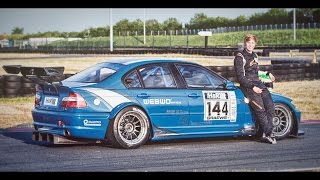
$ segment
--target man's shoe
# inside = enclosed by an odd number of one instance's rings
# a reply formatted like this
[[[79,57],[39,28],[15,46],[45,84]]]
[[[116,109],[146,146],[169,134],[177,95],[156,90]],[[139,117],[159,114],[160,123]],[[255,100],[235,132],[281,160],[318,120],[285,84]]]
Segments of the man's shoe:
[[[267,142],[271,143],[272,144],[276,144],[277,143],[275,138],[270,136],[266,136],[266,138],[265,138]]]
[[[274,142],[273,144],[276,144],[277,143],[276,140],[274,132],[273,134],[272,132],[270,136]]]

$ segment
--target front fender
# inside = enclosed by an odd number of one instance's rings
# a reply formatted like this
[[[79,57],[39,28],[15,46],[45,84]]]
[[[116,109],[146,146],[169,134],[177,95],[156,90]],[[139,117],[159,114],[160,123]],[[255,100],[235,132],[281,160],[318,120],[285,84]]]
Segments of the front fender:
[[[272,99],[274,103],[282,103],[287,105],[291,110],[295,110],[296,108],[292,103],[292,99],[289,98],[280,94],[272,93]]]

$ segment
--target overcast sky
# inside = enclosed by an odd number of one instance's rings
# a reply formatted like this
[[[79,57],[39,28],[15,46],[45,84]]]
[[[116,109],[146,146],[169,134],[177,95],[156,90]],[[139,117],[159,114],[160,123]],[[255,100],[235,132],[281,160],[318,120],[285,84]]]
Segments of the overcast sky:
[[[24,28],[24,33],[31,33],[51,31],[55,31],[66,32],[75,31],[79,32],[87,28],[94,27],[98,27],[110,25],[110,20],[109,16],[110,12],[110,8],[72,8],[16,8],[0,8],[0,34],[4,33],[11,34],[12,29],[15,27],[19,27]],[[122,19],[128,19],[129,21],[133,21],[139,19],[143,20],[144,16],[144,9],[146,20],[151,19],[155,19],[162,23],[165,20],[171,17],[175,18],[182,23],[188,23],[193,16],[197,13],[203,13],[210,17],[218,17],[235,18],[241,15],[247,16],[248,17],[256,13],[263,13],[268,11],[268,8],[250,8],[248,9],[240,8],[165,8],[112,8],[112,20],[114,24]]]

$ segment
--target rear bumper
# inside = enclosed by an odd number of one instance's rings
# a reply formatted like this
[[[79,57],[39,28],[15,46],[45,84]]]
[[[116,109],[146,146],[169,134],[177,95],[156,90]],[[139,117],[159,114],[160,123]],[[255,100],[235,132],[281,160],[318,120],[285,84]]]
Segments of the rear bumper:
[[[59,112],[47,111],[34,109],[33,111],[32,109],[33,124],[35,128],[35,132],[63,136],[61,137],[76,138],[103,139],[105,138],[107,127],[109,123],[109,113],[79,113]]]

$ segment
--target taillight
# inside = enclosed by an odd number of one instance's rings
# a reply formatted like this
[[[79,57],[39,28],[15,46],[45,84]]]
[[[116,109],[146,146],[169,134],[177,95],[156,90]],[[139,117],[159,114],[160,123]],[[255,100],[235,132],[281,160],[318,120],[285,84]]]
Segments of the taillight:
[[[36,107],[40,106],[41,97],[40,93],[43,91],[42,87],[38,84],[36,84],[35,87],[36,92],[35,95],[35,105]]]
[[[36,93],[35,96],[35,106],[40,106],[41,97],[40,94]]]
[[[68,97],[64,97],[62,100],[62,104],[61,106],[65,108],[82,108],[86,107],[87,104],[83,97],[81,95],[77,93],[71,92]]]

